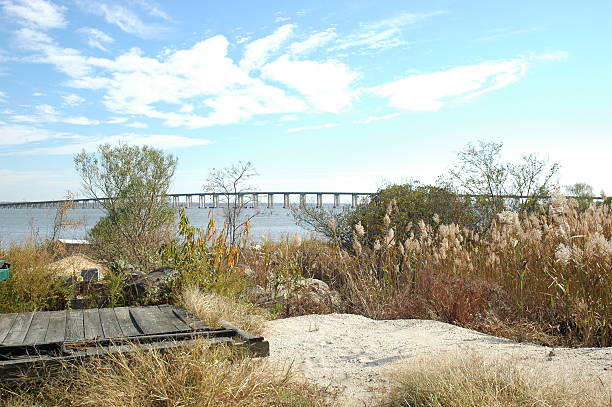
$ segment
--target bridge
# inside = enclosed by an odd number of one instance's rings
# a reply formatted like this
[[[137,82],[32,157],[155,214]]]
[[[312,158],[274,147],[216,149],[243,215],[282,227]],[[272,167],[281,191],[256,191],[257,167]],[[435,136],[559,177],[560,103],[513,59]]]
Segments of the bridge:
[[[275,207],[275,196],[282,196],[283,208],[289,208],[291,204],[291,197],[299,197],[299,206],[307,206],[307,197],[316,197],[315,207],[319,208],[323,207],[323,196],[333,197],[333,207],[338,208],[345,205],[355,208],[359,202],[359,198],[368,197],[375,193],[369,192],[267,192],[251,191],[249,192],[226,193],[216,192],[188,193],[178,193],[165,195],[170,205],[174,207],[199,208],[217,208],[227,205],[228,199],[230,204],[235,202],[237,206],[241,206],[249,208],[260,208],[260,197],[264,197],[263,203],[266,207],[271,209]],[[57,208],[69,202],[76,208],[101,208],[101,202],[109,198],[92,199],[88,198],[80,198],[71,200],[29,201],[0,203],[0,209],[15,208]],[[551,196],[502,195],[497,198],[521,200],[534,198],[539,199],[547,199]],[[593,201],[602,201],[604,196],[585,197],[567,196],[567,198],[589,199]],[[486,197],[492,197],[485,195],[479,195],[461,194],[461,196],[469,198]],[[342,197],[350,197],[350,203],[342,203]]]
[[[223,206],[223,199],[228,199],[240,206],[255,208],[260,208],[260,198],[264,197],[262,202],[268,208],[274,208],[275,197],[282,197],[283,208],[289,208],[291,204],[291,197],[299,197],[299,206],[307,206],[307,197],[314,197],[317,201],[313,204],[318,208],[323,207],[323,196],[333,197],[333,207],[337,208],[343,205],[341,197],[350,197],[350,207],[356,207],[360,198],[370,196],[372,192],[267,192],[251,191],[249,192],[227,193],[216,192],[196,193],[179,193],[166,195],[171,206],[175,207],[198,208],[217,208]],[[100,202],[109,198],[94,199],[81,198],[70,200],[29,201],[0,203],[0,209],[5,208],[58,208],[70,201],[75,208],[101,208]]]

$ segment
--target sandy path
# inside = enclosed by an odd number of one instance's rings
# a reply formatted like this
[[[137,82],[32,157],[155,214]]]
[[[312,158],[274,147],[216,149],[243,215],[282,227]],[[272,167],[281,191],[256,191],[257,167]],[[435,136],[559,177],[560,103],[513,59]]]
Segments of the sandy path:
[[[440,322],[428,320],[410,320],[376,321],[362,316],[343,314],[309,315],[272,321],[268,323],[264,336],[270,343],[270,360],[282,363],[292,362],[294,368],[323,385],[329,385],[340,390],[344,401],[350,406],[362,406],[371,404],[374,389],[388,384],[387,373],[400,363],[415,357],[470,350],[493,358],[509,357],[521,364],[551,369],[556,373],[590,375],[608,385],[612,386],[612,348],[584,348],[576,349],[554,348],[518,343]]]

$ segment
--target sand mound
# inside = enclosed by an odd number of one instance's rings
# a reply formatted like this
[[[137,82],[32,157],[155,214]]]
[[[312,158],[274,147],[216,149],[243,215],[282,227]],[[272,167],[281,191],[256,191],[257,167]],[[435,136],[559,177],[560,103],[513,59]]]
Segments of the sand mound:
[[[576,349],[558,348],[554,349],[542,346],[523,344],[491,336],[445,323],[428,320],[407,320],[377,321],[358,315],[330,314],[326,315],[310,315],[272,321],[268,323],[264,335],[270,343],[270,359],[282,363],[292,363],[294,368],[321,385],[328,385],[341,391],[343,400],[349,405],[364,406],[371,402],[374,389],[388,385],[387,373],[400,363],[409,363],[411,359],[450,352],[476,352],[486,357],[497,358],[510,358],[520,365],[550,369],[556,374],[569,374],[592,375],[594,380],[601,381],[612,386],[612,348],[582,348]]]
[[[71,255],[50,264],[60,275],[75,276],[77,280],[81,280],[81,270],[88,268],[98,268],[100,271],[100,278],[103,277],[106,270],[102,264],[81,253],[76,253],[78,254]]]

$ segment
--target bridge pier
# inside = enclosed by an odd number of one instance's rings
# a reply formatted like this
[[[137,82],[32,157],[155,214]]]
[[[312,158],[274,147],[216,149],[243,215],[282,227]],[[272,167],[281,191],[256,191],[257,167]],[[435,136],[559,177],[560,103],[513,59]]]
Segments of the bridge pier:
[[[255,193],[254,192],[252,197],[253,203],[253,208],[258,208],[259,206],[259,194]]]
[[[282,195],[284,195],[284,203],[283,208],[289,208],[290,204],[290,195],[286,193]]]
[[[334,196],[334,203],[333,207],[336,208],[338,208],[340,205],[340,195],[339,193],[335,193]]]
[[[268,199],[267,208],[273,208],[274,204],[274,194],[268,194]]]
[[[304,193],[300,193],[300,207],[305,207],[306,203],[306,194]]]
[[[352,200],[351,207],[354,208],[357,206],[358,202],[358,195],[356,194],[352,194]]]
[[[317,199],[316,206],[318,208],[322,208],[322,194],[318,193],[317,195],[316,193],[316,201]]]
[[[212,208],[218,208],[219,204],[219,194],[214,194],[212,195],[213,199]]]

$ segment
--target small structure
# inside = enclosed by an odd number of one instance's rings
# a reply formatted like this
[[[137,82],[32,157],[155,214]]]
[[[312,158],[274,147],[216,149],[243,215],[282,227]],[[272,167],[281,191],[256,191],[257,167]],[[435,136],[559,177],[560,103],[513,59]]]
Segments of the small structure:
[[[9,279],[10,277],[10,264],[5,262],[4,260],[0,260],[0,281],[5,281]]]
[[[52,263],[50,266],[54,268],[61,276],[71,277],[80,282],[83,278],[82,270],[89,269],[98,269],[98,280],[102,279],[105,275],[106,269],[102,264],[81,253],[75,253]]]
[[[80,239],[58,239],[59,242],[64,245],[68,254],[78,253],[90,244],[88,240]]]
[[[57,366],[66,361],[83,359],[87,357],[134,351],[138,347],[148,349],[166,349],[175,347],[192,345],[196,339],[202,339],[212,344],[225,344],[250,351],[257,356],[269,356],[269,346],[267,341],[239,329],[228,323],[222,323],[220,328],[214,329],[188,313],[185,309],[169,305],[129,307],[0,314],[0,375],[3,379],[20,377],[34,369]]]

